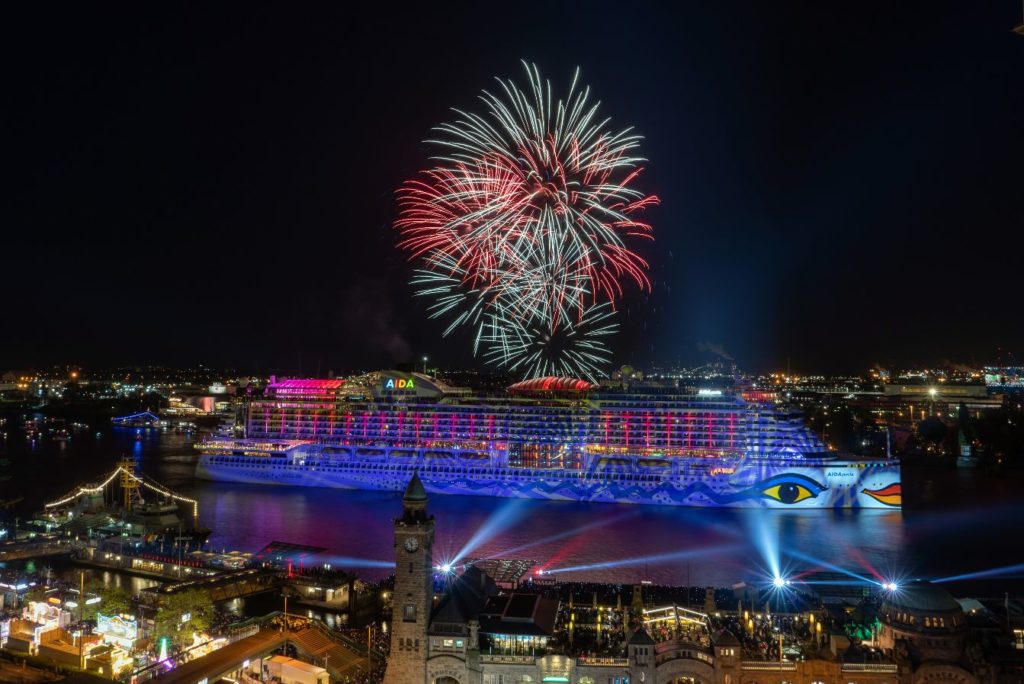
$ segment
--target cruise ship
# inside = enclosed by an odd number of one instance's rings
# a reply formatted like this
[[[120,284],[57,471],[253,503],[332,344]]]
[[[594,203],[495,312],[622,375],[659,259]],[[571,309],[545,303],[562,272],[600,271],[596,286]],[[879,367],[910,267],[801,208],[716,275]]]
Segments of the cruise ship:
[[[902,502],[899,463],[891,458],[865,459],[837,456],[803,423],[802,416],[770,393],[737,389],[697,389],[652,384],[605,388],[583,380],[560,377],[535,378],[511,385],[502,393],[476,394],[422,373],[380,371],[346,379],[277,379],[247,396],[244,439],[211,438],[199,444],[198,478],[230,482],[401,491],[416,471],[428,491],[433,493],[678,506],[798,508],[899,508]]]

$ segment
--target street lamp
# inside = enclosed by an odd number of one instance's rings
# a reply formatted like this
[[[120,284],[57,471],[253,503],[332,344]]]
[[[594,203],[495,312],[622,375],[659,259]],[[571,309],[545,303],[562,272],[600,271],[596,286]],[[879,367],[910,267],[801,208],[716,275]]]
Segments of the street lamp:
[[[423,372],[425,376],[427,373],[427,364],[428,358],[425,354],[422,358],[423,366]]]

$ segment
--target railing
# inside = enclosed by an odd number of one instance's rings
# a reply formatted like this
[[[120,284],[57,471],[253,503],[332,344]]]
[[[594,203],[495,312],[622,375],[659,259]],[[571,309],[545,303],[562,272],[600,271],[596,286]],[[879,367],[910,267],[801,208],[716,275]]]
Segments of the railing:
[[[703,647],[690,641],[675,640],[656,643],[654,650],[656,666],[675,659],[689,659],[699,661],[714,666],[714,657],[703,650]]]
[[[240,628],[229,631],[226,636],[229,642],[232,643],[248,637],[253,636],[260,632],[261,628],[260,624],[251,624]]]
[[[524,655],[510,655],[488,654],[482,654],[480,657],[482,663],[499,664],[533,664],[537,661],[534,656]]]
[[[896,664],[888,663],[845,663],[841,666],[842,672],[863,672],[886,673],[897,673],[899,668]]]
[[[577,666],[625,667],[628,667],[629,663],[628,659],[624,658],[596,657],[581,657],[577,659]]]
[[[743,661],[740,667],[744,670],[773,671],[795,671],[797,667],[796,663],[787,661],[782,662],[772,661]]]

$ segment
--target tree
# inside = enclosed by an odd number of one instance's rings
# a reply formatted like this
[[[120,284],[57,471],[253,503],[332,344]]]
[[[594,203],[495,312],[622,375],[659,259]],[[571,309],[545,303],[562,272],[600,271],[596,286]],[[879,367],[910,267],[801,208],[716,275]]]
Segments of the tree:
[[[86,597],[97,595],[100,599],[99,603],[84,604],[83,615],[84,619],[95,619],[97,612],[106,615],[114,615],[125,614],[134,615],[135,610],[130,592],[119,586],[106,584],[97,578],[87,582],[85,587]]]
[[[936,417],[930,417],[918,423],[918,434],[923,441],[938,444],[942,442],[947,435],[948,429],[944,422],[940,419]]]
[[[195,633],[207,630],[212,623],[214,615],[214,605],[208,593],[201,590],[192,589],[162,597],[155,619],[157,638],[166,636],[180,646],[190,644]]]

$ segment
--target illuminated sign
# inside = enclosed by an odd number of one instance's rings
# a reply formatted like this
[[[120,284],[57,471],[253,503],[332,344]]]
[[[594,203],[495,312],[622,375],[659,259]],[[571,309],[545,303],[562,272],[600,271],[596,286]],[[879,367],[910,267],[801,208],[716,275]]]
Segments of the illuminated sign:
[[[97,612],[97,623],[96,632],[102,635],[105,642],[114,643],[123,648],[130,650],[138,636],[138,628],[137,621],[126,615],[120,615],[106,616]]]
[[[415,389],[414,380],[413,378],[406,379],[398,378],[388,378],[384,384],[384,389],[390,390],[397,389],[410,390]]]
[[[699,397],[700,396],[722,396],[723,393],[722,390],[708,389],[699,389],[697,393]]]
[[[710,469],[710,475],[714,476],[717,475],[723,475],[734,474],[736,469],[733,467],[714,467]]]

